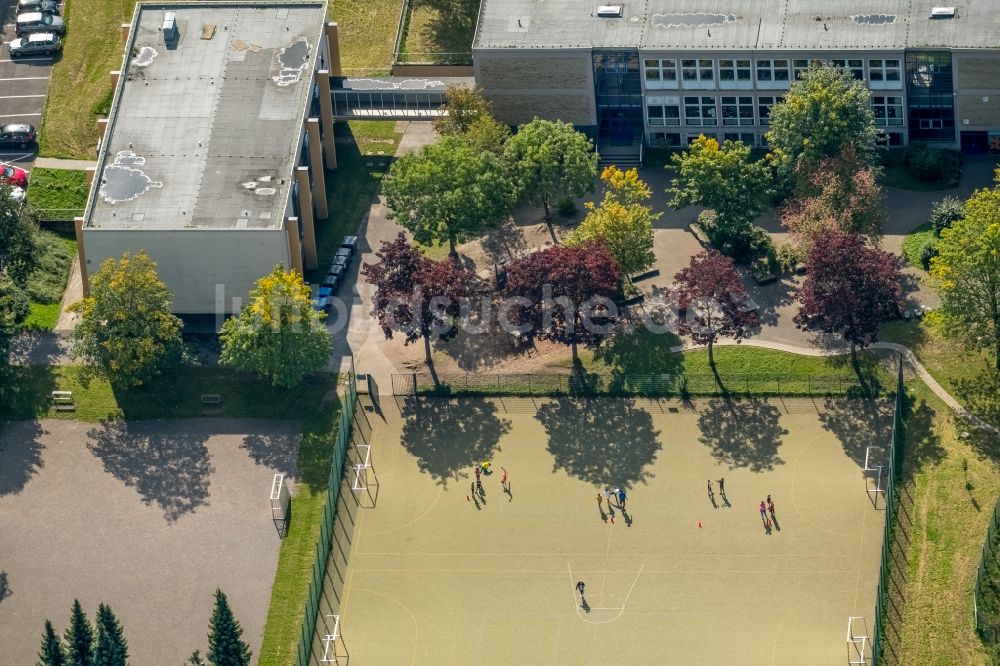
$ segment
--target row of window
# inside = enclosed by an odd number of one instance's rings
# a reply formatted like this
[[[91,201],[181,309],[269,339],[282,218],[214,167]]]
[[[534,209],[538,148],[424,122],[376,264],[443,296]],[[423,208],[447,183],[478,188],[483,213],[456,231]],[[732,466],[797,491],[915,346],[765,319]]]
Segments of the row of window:
[[[677,126],[683,124],[690,126],[715,126],[720,124],[724,126],[739,126],[768,125],[771,108],[784,98],[780,96],[723,96],[717,99],[711,96],[651,96],[646,98],[647,119],[650,126]],[[872,96],[872,106],[876,126],[903,126],[903,111],[902,96]]]
[[[752,132],[726,132],[719,135],[712,133],[689,133],[685,135],[675,132],[653,131],[649,133],[649,143],[655,147],[676,148],[693,143],[699,136],[703,135],[723,141],[739,141],[751,147],[767,148],[767,141],[764,134],[756,134]],[[899,132],[885,132],[877,139],[880,146],[898,147],[903,145],[903,134]]]
[[[716,70],[716,61],[709,59],[644,59],[643,64],[647,89],[679,88],[698,89],[716,88],[716,71],[720,89],[753,89],[755,74],[756,88],[786,88],[791,80],[795,80],[801,72],[808,68],[811,61],[807,59],[720,59]],[[868,59],[867,64],[867,78],[864,59],[833,59],[829,61],[832,65],[848,69],[856,79],[867,80],[872,89],[902,88],[902,74],[900,59]]]

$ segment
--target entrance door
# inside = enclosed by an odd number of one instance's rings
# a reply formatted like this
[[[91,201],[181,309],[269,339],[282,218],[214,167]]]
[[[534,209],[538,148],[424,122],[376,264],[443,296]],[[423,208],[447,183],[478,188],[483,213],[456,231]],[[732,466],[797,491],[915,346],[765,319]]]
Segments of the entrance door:
[[[969,155],[983,155],[989,152],[988,132],[983,131],[961,131],[961,153]]]

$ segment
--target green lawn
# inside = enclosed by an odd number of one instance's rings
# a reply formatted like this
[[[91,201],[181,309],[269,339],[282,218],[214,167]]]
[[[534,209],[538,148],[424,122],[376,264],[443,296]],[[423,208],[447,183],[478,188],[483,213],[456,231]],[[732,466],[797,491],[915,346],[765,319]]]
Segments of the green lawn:
[[[22,324],[25,329],[43,331],[50,331],[54,329],[58,321],[59,315],[61,308],[59,303],[42,304],[42,303],[31,302],[29,315]]]
[[[120,69],[123,56],[123,42],[120,36],[120,25],[131,20],[135,0],[66,0],[64,12],[67,23],[67,36],[63,51],[53,68],[40,131],[39,152],[41,156],[77,159],[94,159],[97,136],[96,122],[112,88],[110,71]]]
[[[367,0],[360,2],[353,0],[333,0],[328,7],[328,18],[338,23],[342,65],[347,76],[387,74],[391,68],[395,39],[403,0]]]
[[[908,528],[910,543],[907,561],[899,660],[900,664],[947,664],[984,665],[992,662],[972,628],[972,592],[989,515],[1000,492],[1000,447],[995,439],[955,419],[953,415],[921,382],[910,382],[915,393],[913,415],[907,422],[903,480],[906,487],[903,504],[909,507],[901,525]],[[1000,373],[993,369],[991,357],[962,343],[944,338],[935,328],[924,322],[893,322],[883,327],[881,338],[910,346],[934,378],[966,407],[996,425],[1000,425]]]
[[[88,194],[88,187],[86,181],[86,172],[79,170],[36,168],[31,172],[30,202],[42,220],[70,220],[83,214]]]
[[[448,5],[453,11],[445,13],[431,5],[437,3],[415,2],[411,3],[400,58],[401,62],[424,62],[454,64],[471,64],[471,47],[474,36],[479,6],[479,0],[465,0],[460,3],[452,3]]]
[[[330,216],[328,220],[316,220],[318,269],[306,273],[307,282],[316,284],[321,281],[345,235],[354,235],[371,205],[381,179],[387,171],[401,135],[394,130],[395,123],[391,121],[366,121],[336,125],[338,170],[326,172],[326,188]]]

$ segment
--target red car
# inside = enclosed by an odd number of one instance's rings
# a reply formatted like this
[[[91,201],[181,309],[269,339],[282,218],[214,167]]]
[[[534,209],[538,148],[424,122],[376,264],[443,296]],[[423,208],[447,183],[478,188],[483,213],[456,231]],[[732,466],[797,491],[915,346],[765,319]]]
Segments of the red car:
[[[27,189],[28,183],[27,171],[7,164],[0,164],[0,182],[11,186],[15,186]]]

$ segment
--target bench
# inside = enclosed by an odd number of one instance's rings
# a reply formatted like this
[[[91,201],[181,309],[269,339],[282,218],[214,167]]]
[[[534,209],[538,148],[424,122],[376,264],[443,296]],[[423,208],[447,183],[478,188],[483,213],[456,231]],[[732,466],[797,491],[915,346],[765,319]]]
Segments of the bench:
[[[51,392],[51,397],[54,407],[57,412],[71,412],[75,411],[75,404],[72,392],[70,391],[55,390]]]
[[[207,406],[218,405],[222,405],[222,398],[220,394],[201,394],[200,399],[202,404]]]

